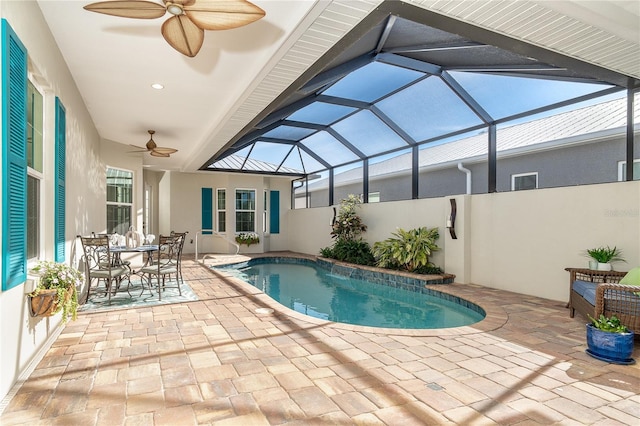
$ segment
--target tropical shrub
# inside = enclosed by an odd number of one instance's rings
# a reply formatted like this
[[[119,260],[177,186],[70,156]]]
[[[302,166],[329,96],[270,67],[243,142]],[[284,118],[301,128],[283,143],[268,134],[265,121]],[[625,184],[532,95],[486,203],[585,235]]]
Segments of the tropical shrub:
[[[340,208],[337,216],[332,226],[331,236],[337,240],[349,240],[351,241],[360,239],[362,233],[366,232],[367,227],[364,224],[361,218],[357,215],[356,210],[362,203],[361,197],[351,194],[348,197],[340,201]]]
[[[410,272],[416,272],[429,266],[434,267],[429,262],[429,256],[435,251],[440,250],[435,242],[439,237],[438,228],[430,228],[423,227],[407,231],[400,228],[394,233],[392,237],[380,242],[376,242],[373,246],[373,254],[376,259],[377,266],[384,268],[406,270]]]
[[[341,200],[339,212],[332,226],[331,236],[335,240],[332,246],[320,249],[320,254],[324,257],[351,263],[371,266],[376,263],[368,243],[362,240],[361,234],[366,232],[367,227],[359,216],[356,211],[362,202],[361,197],[351,194],[346,198]]]
[[[351,240],[337,240],[332,247],[330,247],[321,249],[321,255],[325,257],[356,264],[371,266],[375,265],[375,259],[367,242],[362,240],[355,241]]]
[[[444,272],[441,268],[437,266],[432,263],[428,263],[427,265],[421,266],[415,269],[413,272],[418,274],[429,275],[439,275],[444,273]]]

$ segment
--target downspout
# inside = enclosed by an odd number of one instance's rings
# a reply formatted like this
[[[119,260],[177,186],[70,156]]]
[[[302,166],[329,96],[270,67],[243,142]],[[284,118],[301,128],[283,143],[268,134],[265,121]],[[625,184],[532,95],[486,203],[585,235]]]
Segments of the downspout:
[[[471,194],[471,170],[468,169],[464,167],[463,166],[462,162],[459,162],[457,166],[459,170],[465,173],[466,175],[466,194]]]

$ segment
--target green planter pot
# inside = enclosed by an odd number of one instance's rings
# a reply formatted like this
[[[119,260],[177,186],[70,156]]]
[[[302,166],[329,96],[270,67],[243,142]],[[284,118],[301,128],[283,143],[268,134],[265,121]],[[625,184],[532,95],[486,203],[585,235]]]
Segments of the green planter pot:
[[[636,363],[632,356],[634,345],[634,332],[620,333],[613,333],[599,330],[590,323],[586,325],[587,343],[588,348],[586,352],[593,357],[600,360],[612,363],[626,365]]]

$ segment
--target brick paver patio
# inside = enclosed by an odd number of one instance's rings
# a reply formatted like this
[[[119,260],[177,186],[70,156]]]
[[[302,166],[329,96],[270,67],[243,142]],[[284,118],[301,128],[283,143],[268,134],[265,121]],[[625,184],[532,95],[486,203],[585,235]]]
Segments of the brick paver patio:
[[[487,319],[473,326],[439,330],[410,331],[369,328],[324,322],[290,311],[249,286],[218,274],[188,259],[183,266],[184,277],[201,300],[179,304],[83,314],[67,325],[40,363],[7,404],[0,418],[1,425],[187,425],[204,424],[227,425],[336,425],[515,424],[640,424],[640,367],[607,364],[587,356],[583,318],[569,318],[564,303],[471,285],[456,284],[437,287],[477,303],[487,311]],[[263,307],[274,308],[273,314],[256,312]],[[633,357],[640,357],[640,344],[637,340]]]

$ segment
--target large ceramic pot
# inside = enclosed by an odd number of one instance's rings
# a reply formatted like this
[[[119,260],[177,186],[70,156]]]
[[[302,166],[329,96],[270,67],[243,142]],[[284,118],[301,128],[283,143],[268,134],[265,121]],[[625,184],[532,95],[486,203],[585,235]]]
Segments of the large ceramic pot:
[[[634,344],[634,333],[630,331],[626,333],[613,333],[600,330],[589,323],[586,327],[587,344],[588,348],[586,352],[595,358],[608,362],[619,364],[631,364],[635,362],[632,356]]]

